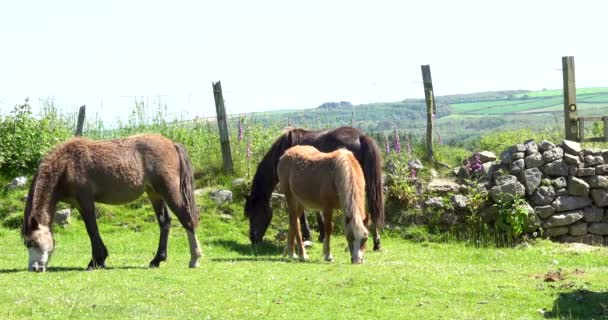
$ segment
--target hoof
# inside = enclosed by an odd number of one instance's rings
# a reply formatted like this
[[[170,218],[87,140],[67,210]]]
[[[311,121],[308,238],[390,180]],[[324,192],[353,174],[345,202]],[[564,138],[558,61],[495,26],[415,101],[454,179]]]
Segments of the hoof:
[[[305,248],[309,248],[313,246],[313,242],[309,240],[307,240],[303,242],[303,244]]]
[[[327,262],[332,262],[334,259],[332,255],[328,255],[330,256],[327,256],[323,259]]]
[[[101,269],[106,269],[106,266],[104,265],[89,265],[86,270],[89,271],[91,271]]]
[[[373,250],[374,251],[382,251],[380,240],[376,241],[374,241]]]

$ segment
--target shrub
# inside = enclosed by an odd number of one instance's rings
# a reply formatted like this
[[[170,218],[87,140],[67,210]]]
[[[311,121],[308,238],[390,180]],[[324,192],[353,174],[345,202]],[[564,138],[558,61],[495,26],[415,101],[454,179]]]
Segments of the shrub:
[[[23,222],[23,213],[13,213],[9,215],[3,220],[2,225],[7,228],[13,229],[17,229],[21,227]]]
[[[46,152],[56,144],[65,140],[71,135],[69,127],[66,120],[59,117],[51,104],[48,104],[39,120],[33,116],[30,105],[26,101],[24,104],[15,106],[8,116],[0,119],[0,159],[0,174],[6,177],[13,177],[25,174],[31,174],[35,171],[38,164]]]
[[[495,225],[498,230],[505,233],[508,240],[514,239],[522,234],[528,217],[528,211],[526,208],[527,203],[524,199],[516,197],[511,200],[503,201],[499,201],[496,205],[498,209],[498,213],[497,220]]]

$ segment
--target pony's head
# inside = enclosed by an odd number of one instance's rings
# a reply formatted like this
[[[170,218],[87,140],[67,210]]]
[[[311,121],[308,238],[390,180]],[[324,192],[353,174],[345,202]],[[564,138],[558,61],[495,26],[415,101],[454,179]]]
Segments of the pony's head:
[[[368,237],[368,230],[364,225],[360,223],[356,223],[357,219],[353,219],[347,216],[346,221],[346,226],[345,230],[346,236],[348,242],[348,246],[351,256],[351,262],[358,264],[365,262],[363,258]]]
[[[54,239],[49,227],[39,224],[36,218],[31,218],[31,228],[29,233],[24,235],[24,243],[28,250],[29,256],[28,271],[41,272],[46,271],[48,263],[54,249]]]
[[[268,202],[262,201],[256,201],[256,199],[252,197],[247,197],[244,209],[245,216],[249,218],[250,226],[249,236],[252,244],[256,244],[261,242],[266,231],[269,225],[273,215],[273,211]]]

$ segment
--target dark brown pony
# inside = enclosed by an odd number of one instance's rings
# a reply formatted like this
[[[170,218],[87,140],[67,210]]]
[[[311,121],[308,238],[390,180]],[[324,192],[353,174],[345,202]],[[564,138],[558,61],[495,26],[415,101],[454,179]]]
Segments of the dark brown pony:
[[[199,213],[193,197],[193,175],[192,166],[184,147],[162,136],[154,134],[142,134],[122,139],[99,141],[92,141],[82,138],[73,138],[57,146],[46,155],[40,164],[29,191],[24,216],[22,235],[29,252],[29,263],[28,267],[30,271],[45,271],[50,257],[54,249],[52,227],[56,204],[59,200],[67,203],[78,209],[83,219],[90,239],[92,250],[92,259],[88,265],[89,269],[104,267],[108,252],[99,234],[95,213],[95,202],[111,204],[123,204],[135,200],[145,191],[152,203],[160,229],[160,239],[156,255],[150,263],[150,267],[156,267],[167,258],[167,243],[171,220],[166,205],[175,213],[187,232],[191,254],[190,267],[196,267],[201,254],[200,245],[195,234],[199,221]]]
[[[294,146],[286,151],[280,159],[277,169],[280,183],[280,189],[284,194],[287,202],[289,214],[289,228],[286,254],[295,259],[294,240],[295,238],[300,259],[304,260],[308,259],[303,243],[298,219],[303,215],[304,208],[314,208],[322,211],[325,224],[325,234],[323,252],[326,261],[332,261],[333,257],[331,253],[330,241],[332,230],[332,217],[334,209],[342,209],[344,216],[344,228],[352,263],[362,263],[368,234],[366,226],[368,222],[365,205],[365,182],[362,170],[358,162],[350,151],[342,148],[329,153],[323,153],[311,146]]]
[[[379,250],[381,246],[379,232],[384,223],[384,210],[382,176],[382,160],[380,152],[375,142],[360,130],[352,127],[343,127],[332,130],[326,131],[311,131],[303,129],[290,129],[276,140],[259,164],[252,183],[251,192],[247,199],[244,211],[250,222],[250,239],[253,244],[261,242],[272,218],[273,213],[270,204],[271,193],[278,183],[277,166],[280,158],[287,149],[296,145],[310,145],[322,152],[330,152],[341,148],[345,148],[352,152],[362,168],[365,180],[367,205],[372,219],[372,229],[374,245],[373,250]]]

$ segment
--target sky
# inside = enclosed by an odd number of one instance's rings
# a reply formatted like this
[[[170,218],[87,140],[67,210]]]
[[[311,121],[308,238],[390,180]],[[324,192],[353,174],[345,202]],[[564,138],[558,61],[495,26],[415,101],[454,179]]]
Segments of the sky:
[[[41,99],[52,98],[62,111],[75,112],[80,105],[87,104],[87,114],[97,113],[105,122],[126,117],[137,99],[150,105],[167,104],[169,114],[185,118],[215,115],[212,82],[221,80],[228,113],[315,107],[328,101],[349,101],[356,104],[393,101],[424,97],[420,66],[430,64],[435,95],[518,89],[562,88],[561,56],[575,56],[577,87],[608,86],[607,43],[605,39],[607,2],[579,0],[446,1],[436,0],[412,1],[333,1],[329,0],[183,1],[79,1],[0,1],[0,114],[6,114],[27,96],[35,109]]]

